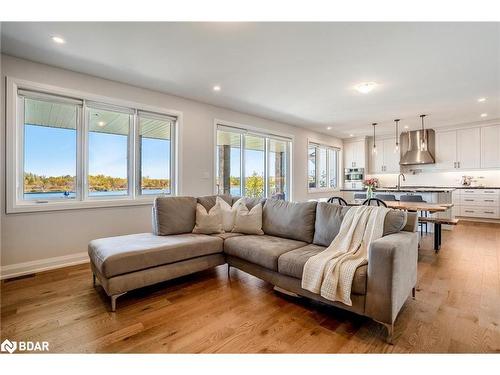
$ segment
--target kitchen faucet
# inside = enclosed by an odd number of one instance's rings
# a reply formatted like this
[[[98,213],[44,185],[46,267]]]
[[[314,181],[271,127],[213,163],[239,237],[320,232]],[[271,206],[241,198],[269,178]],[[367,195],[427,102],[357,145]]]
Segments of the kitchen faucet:
[[[403,178],[403,182],[406,181],[405,176],[403,173],[401,173],[398,175],[397,190],[400,190],[401,184],[400,180],[401,176]]]

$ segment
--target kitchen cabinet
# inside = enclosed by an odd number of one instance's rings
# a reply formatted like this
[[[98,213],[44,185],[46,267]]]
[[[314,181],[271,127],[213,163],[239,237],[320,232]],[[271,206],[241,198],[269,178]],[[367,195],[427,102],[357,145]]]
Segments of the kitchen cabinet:
[[[400,168],[399,163],[400,152],[395,152],[395,138],[389,138],[387,139],[379,139],[376,141],[377,147],[377,153],[371,153],[371,172],[380,174],[381,173],[399,173]],[[372,147],[369,148],[372,150]]]
[[[489,189],[476,188],[472,189],[459,189],[459,196],[454,202],[456,210],[456,215],[459,216],[468,218],[491,219],[500,219],[500,189]]]
[[[500,125],[496,125],[492,126],[481,127],[481,168],[500,168]]]
[[[476,169],[481,167],[481,128],[472,128],[470,129],[464,129],[436,132],[436,169]]]
[[[457,168],[462,169],[473,169],[480,168],[481,143],[480,128],[472,128],[470,129],[463,129],[457,130]]]
[[[435,160],[437,169],[451,169],[455,168],[456,164],[457,148],[457,141],[456,130],[450,131],[436,132],[436,136],[435,138],[436,142],[435,146],[436,150]]]
[[[364,139],[359,141],[347,142],[344,143],[344,168],[366,168],[366,143]]]

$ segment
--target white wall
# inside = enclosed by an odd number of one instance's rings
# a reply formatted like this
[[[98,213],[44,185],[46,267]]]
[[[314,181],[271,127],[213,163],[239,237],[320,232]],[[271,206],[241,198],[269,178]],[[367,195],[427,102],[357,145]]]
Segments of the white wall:
[[[5,89],[5,77],[8,76],[140,103],[177,110],[183,112],[183,122],[181,132],[181,148],[180,193],[184,195],[205,195],[213,193],[214,119],[220,119],[293,135],[292,188],[293,200],[305,200],[309,198],[325,196],[307,194],[307,139],[312,138],[333,146],[342,147],[342,140],[292,126],[202,103],[124,84],[3,55],[2,56],[2,94]],[[99,237],[150,231],[150,206],[89,209],[39,213],[5,214],[4,183],[0,187],[2,193],[1,210],[1,264],[4,272],[16,273],[22,270],[85,259],[84,253],[90,240]],[[0,159],[5,151],[5,103],[2,98],[2,127],[0,147]],[[4,176],[5,166],[2,161],[0,175]],[[211,178],[202,178],[207,172]],[[55,257],[61,258],[43,261]],[[26,264],[19,263],[34,262]]]

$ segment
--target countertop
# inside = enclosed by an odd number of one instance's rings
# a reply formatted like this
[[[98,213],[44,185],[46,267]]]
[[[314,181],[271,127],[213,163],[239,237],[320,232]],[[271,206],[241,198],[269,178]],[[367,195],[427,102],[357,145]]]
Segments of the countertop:
[[[379,192],[419,192],[440,193],[444,193],[451,192],[456,189],[500,189],[500,187],[492,187],[488,186],[484,187],[463,186],[451,187],[422,186],[421,186],[402,186],[399,190],[395,187],[381,187],[373,190]],[[340,191],[362,192],[366,192],[366,189],[340,189]]]

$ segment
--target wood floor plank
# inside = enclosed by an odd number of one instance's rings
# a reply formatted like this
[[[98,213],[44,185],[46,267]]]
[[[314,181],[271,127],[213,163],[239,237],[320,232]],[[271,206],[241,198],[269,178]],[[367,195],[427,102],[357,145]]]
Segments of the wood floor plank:
[[[500,224],[460,223],[451,231],[443,231],[443,247],[438,255],[433,252],[432,236],[423,236],[419,253],[417,297],[407,301],[395,325],[395,345],[385,343],[386,328],[367,318],[302,298],[289,297],[273,291],[272,286],[237,269],[231,269],[231,279],[226,278],[227,265],[131,292],[119,299],[117,313],[109,312],[109,301],[100,287],[93,289],[90,268],[86,264],[45,272],[30,277],[1,282],[1,339],[49,341],[51,352],[80,353],[379,353],[463,353],[500,352]]]

